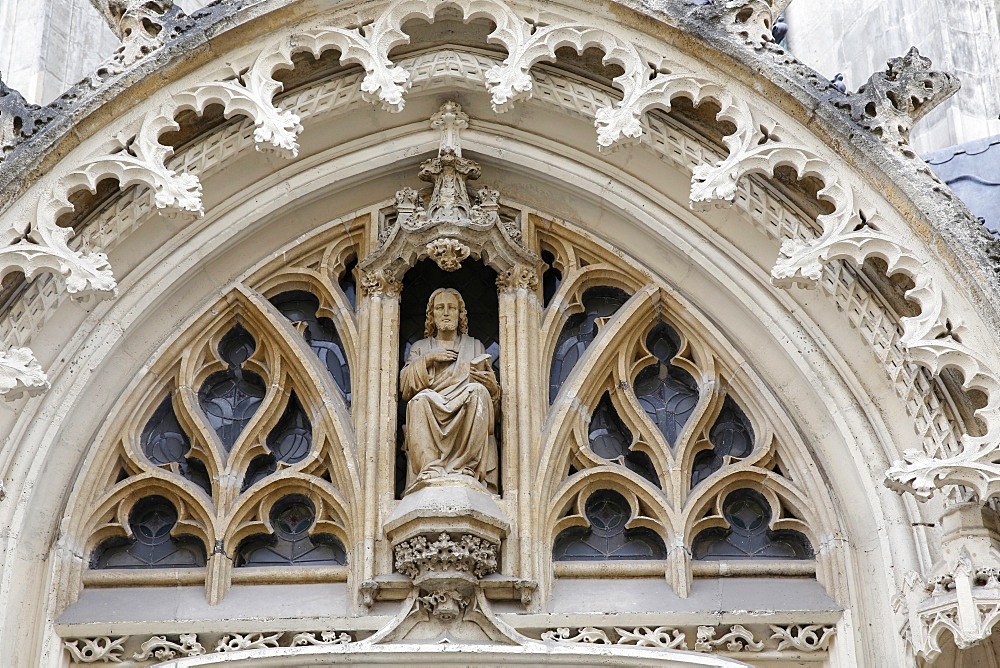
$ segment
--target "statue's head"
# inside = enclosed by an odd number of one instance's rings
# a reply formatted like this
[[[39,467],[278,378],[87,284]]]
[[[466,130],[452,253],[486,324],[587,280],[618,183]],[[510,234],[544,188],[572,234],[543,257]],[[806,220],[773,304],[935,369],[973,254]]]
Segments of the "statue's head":
[[[436,336],[439,330],[453,330],[457,329],[460,334],[468,334],[468,317],[466,308],[463,298],[457,290],[450,288],[439,288],[433,292],[428,300],[427,307],[424,336],[428,338]]]

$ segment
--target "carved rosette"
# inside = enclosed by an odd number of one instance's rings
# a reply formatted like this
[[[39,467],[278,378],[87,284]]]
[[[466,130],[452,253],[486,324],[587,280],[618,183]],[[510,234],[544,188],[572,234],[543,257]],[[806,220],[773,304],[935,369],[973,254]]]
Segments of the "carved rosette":
[[[417,536],[395,545],[395,566],[398,571],[416,581],[424,580],[432,572],[439,574],[450,572],[469,574],[479,579],[497,571],[498,565],[499,544],[467,534],[458,538],[443,532],[432,541],[426,536]]]

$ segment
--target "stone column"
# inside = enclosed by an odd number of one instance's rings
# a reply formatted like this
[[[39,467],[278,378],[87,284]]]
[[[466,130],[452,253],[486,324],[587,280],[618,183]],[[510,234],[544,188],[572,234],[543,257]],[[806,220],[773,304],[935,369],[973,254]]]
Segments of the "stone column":
[[[373,537],[381,534],[377,529],[381,500],[393,496],[396,437],[396,402],[399,369],[397,360],[399,307],[402,284],[393,276],[384,271],[362,276],[363,299],[359,311],[359,339],[364,349],[360,356],[363,372],[360,376],[361,391],[357,393],[361,404],[354,413],[360,417],[355,425],[364,479],[363,531],[360,536]],[[361,556],[362,566],[359,574],[363,583],[374,579],[377,559],[388,559],[388,553],[381,555],[377,552],[374,540],[364,540]]]
[[[522,265],[516,265],[498,277],[501,366],[501,385],[504,398],[502,415],[503,447],[501,466],[505,496],[516,492],[517,506],[517,540],[504,554],[511,571],[526,580],[534,580],[534,538],[531,531],[533,478],[537,469],[538,457],[537,449],[543,413],[547,404],[543,393],[539,356],[541,306],[537,295],[538,277],[535,269]]]

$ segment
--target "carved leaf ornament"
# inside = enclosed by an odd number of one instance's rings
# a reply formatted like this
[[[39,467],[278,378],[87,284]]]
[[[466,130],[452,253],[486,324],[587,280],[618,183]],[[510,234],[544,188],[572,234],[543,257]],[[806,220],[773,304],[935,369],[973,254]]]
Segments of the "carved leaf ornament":
[[[903,340],[913,360],[935,373],[951,367],[962,373],[965,389],[983,392],[987,404],[976,413],[985,428],[983,436],[964,436],[960,452],[945,456],[912,448],[887,472],[889,486],[925,498],[944,485],[965,485],[985,500],[1000,490],[1000,467],[993,462],[996,443],[1000,440],[1000,386],[990,363],[948,323],[959,322],[921,258],[879,228],[877,215],[863,213],[872,208],[827,158],[810,149],[793,128],[779,127],[770,115],[701,74],[655,56],[603,29],[567,22],[536,27],[499,0],[475,0],[464,7],[464,18],[485,17],[497,26],[488,38],[504,47],[509,56],[486,76],[488,89],[497,112],[532,94],[531,66],[554,58],[556,47],[602,48],[605,62],[619,64],[624,72],[613,80],[623,99],[597,111],[598,144],[603,147],[642,137],[642,117],[651,107],[669,108],[672,99],[683,95],[698,104],[711,99],[721,108],[717,118],[734,124],[735,132],[723,139],[730,153],[717,164],[698,167],[692,178],[691,202],[732,201],[738,181],[751,172],[773,174],[779,165],[789,165],[801,176],[812,175],[824,182],[818,196],[834,203],[834,213],[818,216],[823,232],[813,240],[785,242],[771,275],[777,285],[815,285],[824,264],[843,259],[859,266],[872,256],[886,259],[887,274],[906,274],[915,284],[906,297],[920,306],[920,315],[905,319]],[[102,179],[115,178],[123,188],[134,184],[151,189],[158,209],[201,214],[201,188],[196,176],[167,168],[170,149],[158,141],[162,131],[175,128],[174,113],[187,107],[199,111],[215,101],[224,105],[228,114],[246,115],[256,123],[255,141],[295,156],[300,119],[273,104],[280,85],[272,76],[278,67],[291,65],[294,52],[307,49],[317,56],[330,47],[340,49],[345,63],[359,63],[366,71],[361,87],[365,94],[391,110],[401,110],[410,75],[387,57],[392,49],[409,41],[400,26],[414,16],[432,20],[440,1],[405,0],[388,5],[373,22],[357,29],[318,26],[289,34],[234,74],[177,93],[169,103],[140,120],[112,149],[82,158],[74,172],[44,176],[34,187],[39,194],[34,210],[10,209],[5,213],[0,236],[3,274],[22,270],[29,278],[41,271],[64,274],[69,293],[114,292],[115,284],[104,256],[69,248],[69,232],[56,226],[56,216],[70,209],[68,195],[80,188],[94,190]],[[952,79],[929,70],[929,63],[913,51],[876,76],[846,102],[853,118],[893,146],[905,140],[909,127],[955,89]],[[3,353],[0,391],[9,397],[44,386],[36,363],[20,348]],[[749,16],[737,12],[737,21],[756,24],[764,5]],[[649,62],[662,63],[651,72]]]

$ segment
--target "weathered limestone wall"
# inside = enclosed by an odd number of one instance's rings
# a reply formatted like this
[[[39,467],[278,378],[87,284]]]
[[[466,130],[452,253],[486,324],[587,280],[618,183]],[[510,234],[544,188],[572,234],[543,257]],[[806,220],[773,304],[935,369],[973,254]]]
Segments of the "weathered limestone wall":
[[[834,2],[810,2],[802,0],[791,3],[785,15],[789,24],[788,46],[795,56],[829,78],[841,71],[849,91],[865,83],[872,72],[884,70],[887,59],[902,55],[912,46],[916,45],[922,54],[931,58],[935,68],[957,74],[963,83],[960,91],[921,122],[912,134],[911,144],[920,153],[1000,133],[1000,73],[996,66],[1000,59],[1000,29],[998,25],[998,5],[992,0],[838,0]]]
[[[0,72],[5,83],[23,94],[27,101],[38,104],[47,104],[92,72],[116,50],[120,43],[89,0],[1,0],[0,5]],[[175,3],[189,13],[207,4],[211,0],[180,0]]]

